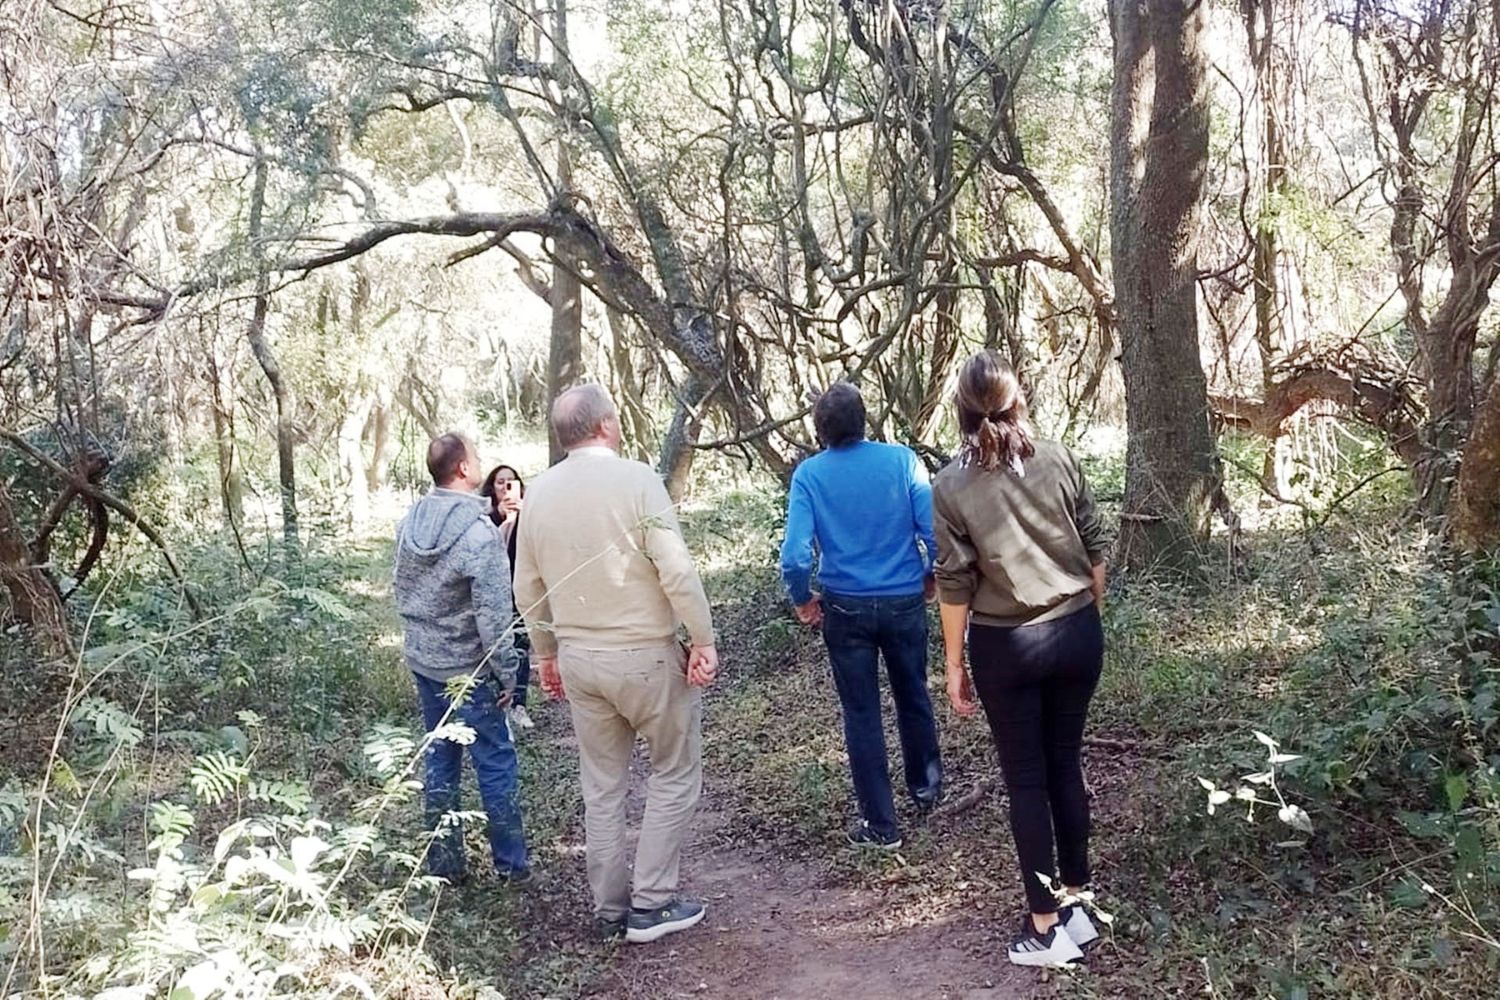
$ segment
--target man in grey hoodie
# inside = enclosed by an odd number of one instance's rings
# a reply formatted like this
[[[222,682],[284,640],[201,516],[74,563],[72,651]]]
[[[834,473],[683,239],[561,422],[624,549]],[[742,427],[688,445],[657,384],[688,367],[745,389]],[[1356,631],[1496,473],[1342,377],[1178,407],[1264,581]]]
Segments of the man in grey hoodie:
[[[497,873],[516,885],[531,879],[517,790],[517,756],[504,711],[514,690],[516,670],[509,571],[499,533],[488,518],[485,501],[476,494],[483,476],[473,442],[457,434],[445,434],[430,443],[426,463],[436,485],[410,509],[397,528],[394,582],[396,604],[404,625],[404,658],[415,680],[427,731],[457,721],[475,734],[469,746],[488,823],[488,836]],[[436,738],[427,748],[425,794],[427,823],[436,833],[426,859],[430,873],[456,881],[464,877],[462,822],[444,818],[458,811],[463,745],[449,738]]]

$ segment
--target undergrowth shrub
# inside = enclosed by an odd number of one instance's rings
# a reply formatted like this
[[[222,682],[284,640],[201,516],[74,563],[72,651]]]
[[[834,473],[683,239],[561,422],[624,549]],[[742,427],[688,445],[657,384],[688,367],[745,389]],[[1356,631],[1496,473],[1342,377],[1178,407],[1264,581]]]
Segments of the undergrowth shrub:
[[[357,650],[358,611],[333,589],[268,580],[211,619],[196,623],[140,594],[94,615],[90,630],[103,641],[82,654],[61,701],[62,719],[28,771],[13,767],[0,795],[0,995],[101,996],[116,1000],[162,996],[175,1000],[357,993],[372,997],[383,985],[363,980],[358,963],[395,956],[416,975],[433,975],[418,946],[435,912],[438,883],[420,873],[430,834],[406,828],[420,784],[412,778],[429,738],[417,738],[412,726],[370,721],[367,707],[337,693],[357,684],[360,657],[313,645],[306,650],[311,671],[326,671],[334,683],[300,678],[303,659],[269,638],[291,623]],[[359,708],[342,730],[357,739],[337,793],[311,786],[329,762],[314,767],[284,728],[319,699],[334,720],[343,708]],[[452,722],[437,735],[462,742],[473,735]],[[326,719],[303,720],[307,732],[325,732]],[[454,814],[450,819],[484,820],[482,815]]]

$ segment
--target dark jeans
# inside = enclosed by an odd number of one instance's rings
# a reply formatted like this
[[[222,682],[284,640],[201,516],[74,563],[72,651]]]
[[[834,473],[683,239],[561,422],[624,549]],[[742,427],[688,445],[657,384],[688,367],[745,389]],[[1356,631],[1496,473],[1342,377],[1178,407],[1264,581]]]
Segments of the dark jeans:
[[[529,867],[518,794],[517,755],[503,711],[496,704],[501,690],[493,678],[486,678],[448,717],[449,723],[461,722],[473,730],[476,738],[468,746],[475,768],[479,790],[488,821],[488,835],[495,867],[502,874],[523,872]],[[463,875],[465,865],[461,822],[442,823],[444,815],[460,810],[460,779],[464,746],[442,739],[431,742],[426,752],[425,806],[428,828],[442,831],[435,837],[426,859],[430,874],[453,878]],[[444,683],[413,673],[427,730],[431,731],[441,721],[449,705]]]
[[[1059,874],[1064,885],[1081,887],[1091,880],[1088,859],[1089,805],[1081,768],[1081,745],[1088,707],[1102,668],[1103,634],[1096,606],[1092,604],[1063,618],[1039,624],[1008,628],[972,624],[968,633],[972,677],[993,734],[1009,796],[1010,821],[1030,911],[1038,913],[1054,912],[1059,905],[1038,878],[1036,873]],[[1054,832],[1058,867],[1054,869]]]
[[[823,630],[843,714],[844,730],[854,788],[863,818],[876,833],[893,836],[897,828],[886,753],[879,688],[879,658],[884,657],[896,711],[908,791],[919,803],[933,803],[941,792],[942,770],[935,722],[926,683],[928,616],[921,593],[912,596],[870,598],[823,594]]]

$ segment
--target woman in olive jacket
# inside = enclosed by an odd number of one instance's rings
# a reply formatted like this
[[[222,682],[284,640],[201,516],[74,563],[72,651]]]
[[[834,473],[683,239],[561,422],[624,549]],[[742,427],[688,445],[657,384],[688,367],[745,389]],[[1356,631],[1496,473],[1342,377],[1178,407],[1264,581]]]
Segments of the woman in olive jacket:
[[[970,358],[960,374],[956,401],[963,442],[961,453],[933,482],[934,520],[939,556],[936,566],[949,697],[960,716],[974,715],[976,690],[998,749],[1029,912],[1009,950],[1010,961],[1022,965],[1058,965],[1081,957],[1080,946],[1098,937],[1082,907],[1062,906],[1040,876],[1055,877],[1073,895],[1088,884],[1089,805],[1079,757],[1088,707],[1102,668],[1103,639],[1098,607],[1105,585],[1102,533],[1086,481],[1074,455],[1062,444],[1036,440],[1027,418],[1027,405],[1013,369],[995,353],[987,351]],[[971,679],[964,662],[966,632]]]

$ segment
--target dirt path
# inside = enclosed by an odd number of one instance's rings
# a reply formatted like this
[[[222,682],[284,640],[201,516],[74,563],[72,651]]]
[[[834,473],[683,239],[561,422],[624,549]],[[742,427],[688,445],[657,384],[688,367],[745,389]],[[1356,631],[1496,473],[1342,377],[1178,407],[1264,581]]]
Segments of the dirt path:
[[[1006,938],[1001,922],[958,901],[912,907],[876,873],[868,886],[840,885],[827,864],[816,858],[785,858],[769,847],[740,847],[728,841],[726,816],[706,810],[685,861],[684,884],[709,906],[702,926],[652,945],[625,948],[595,996],[635,1000],[710,997],[720,1000],[1009,1000],[1034,995],[1035,974],[1006,965],[1003,955]]]

